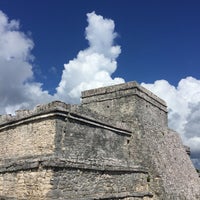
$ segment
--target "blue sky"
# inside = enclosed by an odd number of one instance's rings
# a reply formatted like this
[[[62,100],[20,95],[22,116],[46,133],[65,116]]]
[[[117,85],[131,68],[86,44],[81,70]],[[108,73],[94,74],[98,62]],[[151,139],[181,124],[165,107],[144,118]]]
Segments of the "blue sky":
[[[119,0],[113,1],[103,0],[99,1],[91,0],[41,0],[0,0],[0,113],[14,113],[16,109],[32,108],[38,104],[45,103],[55,100],[59,100],[70,103],[80,103],[80,94],[82,90],[103,86],[131,81],[135,80],[165,100],[168,106],[169,127],[177,131],[185,144],[191,147],[193,163],[200,169],[200,55],[200,1],[171,0],[165,1],[151,0]]]
[[[114,19],[116,27],[115,30],[119,35],[115,42],[121,46],[122,52],[118,58],[118,67],[113,76],[118,76],[122,77],[127,81],[135,80],[139,82],[153,82],[159,79],[165,79],[176,86],[180,79],[189,76],[200,78],[200,48],[200,28],[199,24],[200,18],[200,1],[183,1],[179,0],[171,1],[151,1],[147,0],[137,1],[126,0],[110,1],[103,0],[99,1],[55,0],[44,1],[20,0],[13,1],[9,0],[4,0],[0,2],[0,9],[11,19],[16,19],[20,20],[21,30],[26,33],[30,33],[35,45],[32,53],[35,57],[34,64],[35,79],[43,83],[43,88],[54,93],[55,85],[59,83],[61,74],[63,69],[63,64],[75,57],[78,51],[87,47],[87,42],[84,37],[84,32],[87,25],[86,17],[86,13],[94,11],[98,14],[104,17]],[[52,68],[57,70],[49,70]]]

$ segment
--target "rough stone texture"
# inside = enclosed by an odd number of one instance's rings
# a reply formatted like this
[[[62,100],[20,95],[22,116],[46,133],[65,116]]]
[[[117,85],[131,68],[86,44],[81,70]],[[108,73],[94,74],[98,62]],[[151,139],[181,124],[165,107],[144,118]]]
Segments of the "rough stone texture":
[[[28,157],[37,156],[45,154],[52,154],[54,151],[55,146],[54,142],[55,132],[55,120],[51,119],[52,118],[43,120],[39,117],[34,119],[34,123],[30,122],[26,122],[19,124],[13,124],[9,126],[11,127],[1,127],[0,138],[0,164],[3,164],[3,161],[6,160],[11,159],[15,159],[19,157]]]
[[[186,199],[190,200],[195,199],[200,199],[200,182],[196,172],[177,133],[167,128],[167,117],[166,104],[156,96],[134,82],[130,82],[130,83],[87,91],[83,92],[82,96],[83,102],[83,107],[87,107],[106,116],[112,116],[113,119],[120,120],[126,122],[132,132],[132,136],[129,143],[130,149],[130,157],[138,164],[149,169],[150,177],[150,187],[154,194],[154,198],[163,199]]]
[[[84,107],[88,107],[92,110],[94,110],[101,115],[109,117],[118,121],[122,121],[126,122],[133,121],[133,119],[138,119],[142,123],[150,123],[153,127],[156,123],[156,127],[157,126],[167,127],[167,112],[166,103],[155,95],[146,89],[142,87],[135,82],[130,82],[125,84],[120,84],[116,86],[113,86],[96,89],[82,92],[82,103]]]
[[[51,199],[59,199],[57,198],[66,199],[110,199],[115,198],[137,196],[141,195],[145,196],[149,196],[149,194],[144,192],[145,190],[148,191],[148,185],[146,181],[146,175],[139,173],[119,172],[98,171],[70,169],[61,170],[55,171],[54,175],[51,180],[51,183],[53,186],[52,190],[46,196]]]
[[[189,150],[183,146],[178,135],[167,127],[167,111],[165,102],[134,82],[87,91],[83,92],[82,97],[83,101],[82,105],[71,105],[60,102],[53,102],[46,105],[37,106],[34,110],[27,110],[17,111],[15,116],[6,115],[0,116],[0,200],[16,199],[21,200],[29,199],[38,200],[64,199],[77,200],[111,199],[136,200],[172,200],[195,200],[200,199],[200,183],[199,178],[187,154]]]
[[[23,200],[32,199],[36,200],[41,199],[46,199],[48,192],[52,189],[52,185],[49,184],[52,178],[52,171],[43,169],[42,171],[38,170],[19,171],[10,173],[5,173],[1,174],[0,179],[0,198],[1,200],[6,199],[18,199]]]
[[[81,107],[72,106],[59,102],[53,102],[49,104],[37,107],[34,111],[18,111],[16,116],[9,117],[6,122],[3,116],[0,126],[0,137],[1,145],[0,150],[1,154],[0,171],[0,199],[86,199],[136,199],[151,198],[151,193],[149,192],[147,179],[148,175],[147,169],[134,163],[130,158],[128,147],[131,135],[131,131],[127,129],[126,124],[115,122],[110,123],[100,116],[93,118],[98,115],[95,113],[88,117]]]

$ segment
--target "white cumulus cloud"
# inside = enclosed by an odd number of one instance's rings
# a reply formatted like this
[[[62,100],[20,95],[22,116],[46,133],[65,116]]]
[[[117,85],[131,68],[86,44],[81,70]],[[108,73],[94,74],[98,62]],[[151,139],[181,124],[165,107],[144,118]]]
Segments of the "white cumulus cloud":
[[[50,98],[48,92],[42,91],[40,83],[34,83],[33,81],[34,75],[32,70],[32,66],[31,62],[33,58],[31,54],[34,44],[32,40],[25,34],[19,30],[19,23],[17,20],[13,20],[9,21],[8,17],[0,10],[0,99],[1,97],[0,106],[0,113],[13,113],[17,109],[21,108],[25,108],[33,106],[38,103],[45,102]]]
[[[194,158],[194,162],[200,169],[200,80],[196,79],[192,77],[187,77],[179,81],[177,88],[167,82],[166,80],[160,80],[156,81],[152,84],[148,84],[142,83],[142,85],[163,99],[167,102],[169,112],[168,116],[169,120],[169,127],[179,132],[185,144],[191,147],[192,155],[193,160]]]
[[[124,82],[123,78],[112,78],[111,76],[118,66],[116,60],[121,51],[120,46],[114,44],[114,41],[118,34],[114,31],[115,26],[113,21],[109,19],[105,19],[101,16],[97,15],[93,12],[87,14],[88,25],[85,31],[85,37],[88,41],[89,47],[79,52],[77,57],[65,64],[60,83],[57,87],[57,91],[54,95],[50,95],[48,91],[42,90],[42,83],[35,82],[32,64],[34,60],[34,56],[31,53],[32,48],[33,50],[34,45],[33,41],[24,33],[20,31],[20,23],[16,20],[11,20],[0,10],[0,95],[1,99],[0,106],[0,113],[14,113],[15,109],[31,108],[37,104],[45,103],[56,99],[64,101],[68,103],[76,103],[80,102],[81,91],[97,87],[115,84]]]
[[[104,86],[116,84],[125,82],[122,78],[112,78],[111,76],[113,72],[115,72],[117,65],[116,59],[119,55],[121,51],[120,46],[114,44],[114,40],[118,34],[114,30],[115,26],[113,20],[109,19],[104,19],[103,17],[92,12],[87,14],[88,25],[85,31],[87,41],[88,39],[89,46],[87,49],[83,50],[78,53],[77,57],[65,64],[61,80],[57,89],[57,93],[55,96],[61,100],[76,103],[80,101],[80,97],[81,91],[88,89]]]

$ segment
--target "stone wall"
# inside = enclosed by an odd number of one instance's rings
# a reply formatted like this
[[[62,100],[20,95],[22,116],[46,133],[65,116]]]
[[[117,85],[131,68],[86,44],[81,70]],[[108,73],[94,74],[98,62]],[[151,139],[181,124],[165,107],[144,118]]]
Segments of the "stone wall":
[[[20,199],[18,200],[32,199],[36,200],[43,199],[80,199],[84,200],[93,199],[150,199],[152,195],[149,190],[148,175],[147,169],[139,165],[136,165],[134,161],[130,159],[129,145],[131,134],[130,130],[122,123],[114,122],[111,124],[102,117],[93,118],[97,115],[94,113],[90,116],[85,115],[86,110],[80,107],[67,105],[60,102],[53,102],[43,106],[38,106],[34,111],[18,111],[16,116],[1,116],[0,135],[0,199]]]
[[[146,123],[151,124],[152,127],[156,125],[156,126],[167,127],[167,110],[166,103],[161,99],[152,93],[135,82],[128,82],[130,83],[116,85],[114,86],[100,88],[82,92],[82,106],[89,108],[102,115],[109,117],[118,121],[125,121],[123,122],[133,121],[133,119],[139,119],[141,123]]]
[[[18,158],[29,157],[33,157],[46,154],[52,154],[54,151],[55,147],[54,143],[55,133],[55,120],[50,118],[41,119],[40,117],[34,119],[34,123],[33,124],[33,120],[26,122],[22,120],[20,124],[14,124],[14,123],[9,126],[5,127],[3,126],[1,127],[0,136],[0,164],[3,164],[5,160],[10,160]]]
[[[0,199],[3,200],[11,199],[16,200],[26,200],[31,199],[35,200],[46,199],[48,192],[52,190],[52,186],[50,183],[52,179],[53,175],[53,174],[52,170],[48,170],[42,169],[44,170],[29,170],[25,171],[23,170],[3,173],[0,174]]]
[[[53,199],[59,199],[57,198],[66,199],[82,199],[86,200],[91,199],[111,199],[118,198],[139,197],[150,197],[150,194],[144,192],[148,190],[148,185],[146,181],[146,174],[114,171],[100,171],[96,170],[92,171],[91,170],[73,169],[64,169],[62,170],[55,171],[52,180],[53,187],[51,191],[47,195],[48,198]]]
[[[0,172],[0,199],[17,199],[19,200],[32,199],[36,200],[41,199],[80,199],[84,200],[95,199],[126,199],[130,198],[135,199],[151,198],[152,196],[148,191],[147,173],[143,171],[139,171],[138,169],[126,170],[104,169],[102,168],[94,169],[83,167],[76,167],[68,163],[64,163],[62,159],[59,163],[58,159],[50,159],[47,161],[40,161],[40,164],[32,163],[29,167],[25,165],[20,169],[12,168],[14,171]]]
[[[167,200],[174,199],[181,199],[195,200],[200,199],[200,180],[189,157],[186,152],[184,147],[177,133],[167,128],[167,117],[166,104],[156,96],[134,82],[126,84],[122,84],[83,92],[83,107],[91,108],[94,112],[98,112],[106,116],[112,116],[113,119],[126,122],[132,132],[132,134],[129,145],[130,155],[131,159],[140,165],[148,168],[150,176],[150,184],[151,191],[154,191],[154,198]]]
[[[55,142],[56,148],[55,150],[57,155],[61,156],[74,162],[86,163],[94,165],[109,166],[123,166],[125,167],[134,165],[134,162],[129,159],[129,157],[127,145],[130,138],[130,132],[126,130],[118,129],[115,127],[110,127],[105,124],[98,124],[98,123],[85,118],[81,118],[80,116],[73,116],[71,113],[70,116],[68,114],[67,118],[60,118],[56,120],[56,126],[57,134],[55,138]]]
[[[200,200],[200,180],[177,133],[167,128],[167,110],[165,102],[134,82],[117,85],[83,92],[82,105],[71,105],[60,102],[53,102],[46,105],[37,106],[34,110],[27,110],[17,111],[15,116],[5,115],[0,117],[0,200],[23,200],[27,199],[38,200],[66,199],[75,200],[106,200],[110,199],[137,200]]]

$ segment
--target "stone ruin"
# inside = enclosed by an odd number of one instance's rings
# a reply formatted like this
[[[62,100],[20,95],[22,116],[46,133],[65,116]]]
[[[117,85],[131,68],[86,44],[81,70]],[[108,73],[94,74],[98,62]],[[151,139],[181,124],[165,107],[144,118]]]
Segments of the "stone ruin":
[[[51,200],[55,199],[64,200],[112,200],[116,199],[131,200],[200,200],[200,179],[177,133],[167,127],[167,108],[165,102],[135,82],[128,83],[91,90],[82,92],[82,105],[72,105],[57,101],[44,105],[37,106],[32,110],[19,110],[14,116],[6,115],[0,116],[0,200]]]

